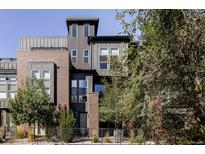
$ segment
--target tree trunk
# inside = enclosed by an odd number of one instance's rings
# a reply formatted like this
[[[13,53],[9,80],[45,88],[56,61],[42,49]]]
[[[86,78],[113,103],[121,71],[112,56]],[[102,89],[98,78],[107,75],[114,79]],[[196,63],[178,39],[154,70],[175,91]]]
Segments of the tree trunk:
[[[34,133],[33,138],[35,142],[35,121],[34,123],[34,131],[33,129]]]

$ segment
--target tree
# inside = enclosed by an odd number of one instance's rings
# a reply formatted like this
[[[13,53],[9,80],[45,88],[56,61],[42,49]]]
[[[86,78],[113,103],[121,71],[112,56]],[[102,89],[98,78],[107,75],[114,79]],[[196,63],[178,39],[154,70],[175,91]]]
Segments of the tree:
[[[67,143],[71,142],[74,136],[74,131],[76,120],[72,111],[69,111],[65,108],[63,112],[61,113],[60,122],[60,135],[62,140]]]
[[[188,133],[182,135],[178,134],[170,134],[170,136],[175,136],[178,138],[186,138],[187,141],[204,141],[205,137],[204,132],[205,117],[204,86],[205,81],[204,79],[205,73],[204,69],[205,63],[205,44],[204,40],[205,36],[205,10],[124,10],[117,13],[117,19],[120,20],[125,33],[129,34],[133,40],[138,37],[139,45],[135,48],[129,49],[127,52],[127,57],[126,61],[129,72],[128,78],[125,82],[127,89],[125,87],[125,96],[133,95],[133,100],[135,105],[143,104],[147,107],[152,99],[158,95],[160,98],[159,104],[165,113],[163,118],[171,119],[165,116],[172,111],[172,115],[178,118],[178,119],[175,123],[181,121],[190,123],[191,125],[190,131],[184,131]],[[177,114],[179,108],[185,108],[193,113],[194,120],[190,120],[185,116]],[[173,123],[166,123],[160,127],[164,127],[169,130],[173,124]],[[195,129],[202,135],[190,135]],[[147,115],[146,118],[145,125],[151,122],[151,120]],[[142,111],[147,109],[143,108]]]
[[[51,100],[51,99],[47,93],[41,80],[39,80],[35,78],[31,79],[32,78],[28,78],[23,84],[22,87],[17,90],[17,93],[14,99],[10,99],[9,102],[10,106],[9,108],[12,120],[16,125],[24,124],[25,123],[29,124],[29,128],[33,124],[35,128],[35,124],[37,121],[39,124],[47,129],[51,124],[52,126],[53,118],[53,114],[55,109]],[[34,130],[34,135],[35,133],[35,129]]]

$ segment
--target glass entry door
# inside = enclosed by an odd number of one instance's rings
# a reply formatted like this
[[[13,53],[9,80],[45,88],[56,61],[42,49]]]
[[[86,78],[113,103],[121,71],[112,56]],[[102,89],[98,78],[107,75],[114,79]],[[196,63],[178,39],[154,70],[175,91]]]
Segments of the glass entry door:
[[[87,113],[80,113],[80,134],[85,135],[87,132]]]

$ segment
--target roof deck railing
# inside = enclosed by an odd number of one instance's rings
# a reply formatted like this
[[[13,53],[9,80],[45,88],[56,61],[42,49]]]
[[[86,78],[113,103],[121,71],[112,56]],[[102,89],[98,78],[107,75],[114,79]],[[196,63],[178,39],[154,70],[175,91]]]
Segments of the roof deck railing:
[[[58,36],[54,36],[48,37],[40,36],[42,37],[21,37],[20,40],[20,51],[27,51],[46,49],[44,50],[49,49],[58,49],[63,50],[68,48],[68,46],[67,37]]]

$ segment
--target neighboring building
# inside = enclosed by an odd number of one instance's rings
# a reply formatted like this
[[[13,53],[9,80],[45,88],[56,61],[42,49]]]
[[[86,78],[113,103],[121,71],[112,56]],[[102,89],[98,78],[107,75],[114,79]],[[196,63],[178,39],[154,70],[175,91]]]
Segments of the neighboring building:
[[[124,51],[128,48],[128,44],[130,40],[128,36],[97,36],[99,18],[67,18],[66,22],[68,30],[68,37],[22,37],[20,40],[20,49],[17,53],[17,87],[20,87],[23,81],[29,76],[43,79],[47,91],[50,95],[55,105],[63,107],[65,106],[73,110],[77,119],[77,126],[80,128],[99,129],[99,97],[98,93],[104,89],[100,79],[104,76],[111,76],[109,72],[111,65],[112,58],[121,58]],[[0,108],[5,114],[4,110],[8,110],[8,102],[4,109],[0,99]],[[2,71],[3,75],[0,79],[4,80],[3,76],[6,76],[9,80],[10,78],[5,75],[9,70]],[[5,103],[8,96],[2,93],[0,97],[6,97],[2,99]],[[15,68],[12,75],[16,76],[16,66]],[[4,93],[6,89],[2,86],[0,89],[4,89]],[[4,81],[0,81],[1,83],[6,83]],[[7,79],[6,82],[10,83]]]
[[[8,106],[9,108],[8,99],[10,98],[14,98],[14,97],[16,93],[16,82],[17,84],[16,77],[16,59],[12,58],[0,58],[0,127],[6,127],[8,131],[10,127],[10,120],[8,112]]]

